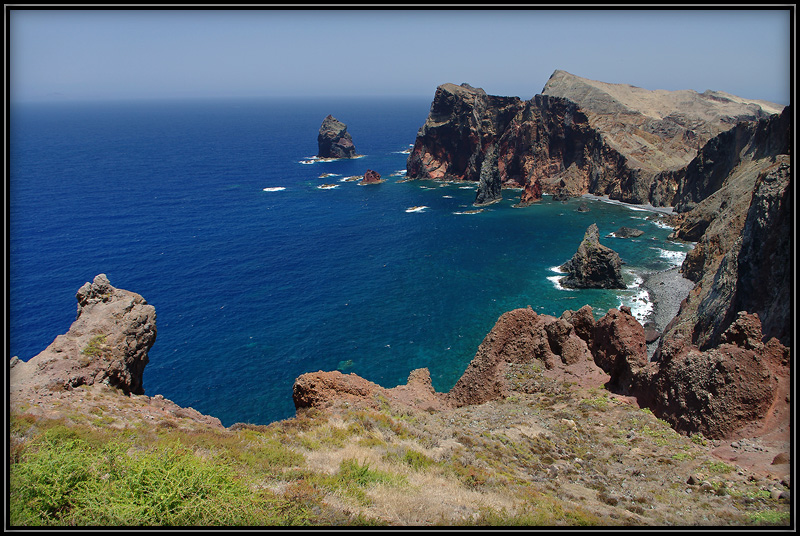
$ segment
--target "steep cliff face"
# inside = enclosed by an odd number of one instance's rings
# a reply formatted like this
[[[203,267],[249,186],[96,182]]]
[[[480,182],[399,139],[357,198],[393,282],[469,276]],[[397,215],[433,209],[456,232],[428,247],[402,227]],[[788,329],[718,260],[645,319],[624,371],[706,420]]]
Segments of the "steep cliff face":
[[[407,174],[408,178],[456,181],[480,181],[482,174],[485,179],[479,195],[478,204],[487,204],[497,199],[499,188],[496,189],[495,165],[491,158],[484,167],[487,153],[496,154],[492,152],[499,138],[524,104],[519,98],[489,96],[481,89],[465,85],[444,84],[437,88],[428,118],[419,131],[413,148],[407,162]]]
[[[696,92],[691,90],[668,91],[662,90],[649,90],[625,84],[612,84],[582,78],[557,69],[543,88],[542,94],[561,97],[576,103],[586,116],[591,127],[601,134],[603,143],[624,157],[626,172],[595,184],[590,192],[608,194],[613,198],[632,203],[651,203],[657,206],[670,206],[674,204],[673,196],[677,193],[681,172],[708,141],[742,122],[752,122],[780,112],[782,107],[773,103],[744,99],[719,91]]]
[[[650,203],[656,206],[672,206],[678,198],[698,200],[726,175],[725,168],[710,158],[698,163],[700,169],[691,171],[690,175],[709,169],[715,170],[705,186],[692,177],[686,178],[687,167],[706,143],[744,121],[755,121],[779,113],[783,107],[765,102],[748,100],[720,92],[647,90],[624,84],[609,84],[581,78],[562,71],[555,71],[540,94],[526,102],[510,97],[494,97],[468,85],[444,84],[437,89],[428,119],[419,132],[407,165],[408,178],[480,181],[475,204],[486,204],[500,199],[502,186],[525,187],[539,180],[545,193],[568,196],[593,193],[632,203]],[[720,147],[736,155],[727,140],[719,140]],[[735,159],[729,158],[728,171],[736,165]]]
[[[744,124],[713,139],[687,168],[686,203],[680,206],[690,206],[694,195],[708,195],[680,216],[675,231],[675,237],[698,242],[682,264],[683,275],[697,283],[680,312],[665,332],[665,337],[680,336],[703,348],[714,346],[740,310],[758,313],[766,336],[777,336],[784,344],[791,345],[791,290],[789,273],[793,260],[791,256],[791,228],[792,212],[790,158],[788,146],[790,137],[789,108],[781,114],[752,124]],[[720,179],[707,180],[718,174],[706,165],[713,160],[726,170],[735,161],[735,166]]]
[[[592,190],[612,177],[624,172],[624,162],[620,155],[604,145],[597,131],[591,127],[585,114],[572,102],[565,99],[536,94],[515,117],[501,137],[499,144],[499,180],[503,185],[526,186],[539,181],[544,192],[558,195],[577,196]]]

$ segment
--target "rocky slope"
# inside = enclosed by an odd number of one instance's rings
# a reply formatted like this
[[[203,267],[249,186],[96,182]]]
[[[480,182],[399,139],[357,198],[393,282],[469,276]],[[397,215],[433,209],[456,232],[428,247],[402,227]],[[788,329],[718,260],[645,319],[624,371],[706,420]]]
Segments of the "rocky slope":
[[[623,84],[609,84],[581,78],[563,71],[555,71],[540,94],[525,102],[515,97],[494,97],[468,85],[445,84],[437,88],[428,118],[420,130],[407,163],[407,177],[415,179],[466,180],[480,182],[475,204],[482,205],[500,200],[502,187],[529,187],[539,180],[545,193],[560,195],[597,194],[628,202],[670,206],[675,203],[681,187],[685,168],[707,142],[741,122],[751,122],[780,113],[783,107],[768,102],[748,100],[717,91],[654,91]],[[726,171],[719,167],[718,173],[724,176]]]

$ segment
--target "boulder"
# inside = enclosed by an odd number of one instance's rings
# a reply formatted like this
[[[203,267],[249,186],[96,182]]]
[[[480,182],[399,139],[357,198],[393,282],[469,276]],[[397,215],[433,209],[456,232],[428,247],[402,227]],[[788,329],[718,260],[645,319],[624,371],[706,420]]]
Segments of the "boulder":
[[[643,235],[644,231],[623,226],[618,229],[614,234],[615,237],[620,238],[624,238],[637,237]]]
[[[319,130],[318,139],[318,157],[323,158],[352,158],[357,156],[356,151],[351,137],[347,130],[347,126],[343,123],[330,115],[328,115],[323,121]]]
[[[568,274],[560,282],[563,287],[574,288],[626,288],[622,275],[621,268],[622,263],[618,254],[611,249],[599,243],[599,233],[597,225],[593,223],[589,227],[575,255],[566,263],[561,266],[561,270]]]
[[[543,191],[541,180],[537,179],[526,185],[521,195],[519,205],[522,206],[526,206],[539,201],[542,199]]]

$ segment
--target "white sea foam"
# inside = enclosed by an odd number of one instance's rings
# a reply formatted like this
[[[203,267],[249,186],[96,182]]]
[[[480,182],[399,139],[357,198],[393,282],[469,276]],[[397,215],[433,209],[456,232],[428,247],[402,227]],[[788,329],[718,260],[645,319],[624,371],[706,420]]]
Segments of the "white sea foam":
[[[452,196],[448,195],[445,195],[441,197],[445,198],[452,199]]]
[[[301,164],[306,164],[306,165],[318,163],[331,162],[342,160],[349,160],[362,158],[367,155],[358,155],[348,158],[322,158],[315,156],[308,157],[298,162]]]
[[[574,290],[569,288],[563,287],[560,283],[564,276],[548,276],[547,279],[552,282],[556,289],[561,290],[569,291]]]
[[[626,305],[631,309],[631,313],[640,323],[644,324],[649,316],[653,313],[654,306],[646,289],[642,287],[643,279],[640,275],[634,272],[629,272],[633,277],[631,283],[627,285],[629,292],[617,296],[620,301],[619,307]]]
[[[421,212],[430,207],[424,206],[415,206],[409,208],[405,210],[405,212],[410,213],[417,212]]]
[[[658,220],[652,220],[652,223],[658,227],[664,229],[674,229],[674,227],[662,221]]]
[[[484,209],[476,209],[474,210],[473,210],[453,212],[453,214],[476,214],[480,213],[484,211]]]
[[[325,184],[317,186],[318,189],[329,189],[338,188],[339,186],[340,185],[332,184]]]
[[[389,175],[391,176],[405,176],[407,172],[406,168],[401,170],[398,170]]]
[[[282,191],[286,189],[285,187],[267,187],[262,190],[266,192],[271,192]]]
[[[617,296],[620,300],[620,306],[626,305],[631,309],[631,313],[640,323],[644,324],[649,316],[653,313],[654,306],[646,289],[640,287],[637,292],[631,296]]]
[[[556,289],[560,290],[569,291],[576,290],[569,288],[561,286],[561,280],[565,277],[566,271],[562,270],[560,266],[553,266],[549,268],[550,271],[561,275],[548,276],[547,279],[552,282]]]
[[[678,251],[666,250],[661,248],[657,248],[652,247],[650,248],[658,251],[660,256],[668,261],[672,264],[676,266],[680,266],[686,258],[687,253],[684,251]]]

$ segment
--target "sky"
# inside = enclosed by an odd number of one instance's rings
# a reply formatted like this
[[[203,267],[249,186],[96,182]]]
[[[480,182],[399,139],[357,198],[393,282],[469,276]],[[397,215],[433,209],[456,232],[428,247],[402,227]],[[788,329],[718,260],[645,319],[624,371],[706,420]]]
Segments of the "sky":
[[[432,98],[438,84],[466,82],[493,95],[518,96],[526,100],[541,92],[550,75],[557,69],[597,81],[629,84],[647,89],[723,91],[745,98],[790,104],[793,11],[787,9],[578,9],[370,9],[364,10],[280,9],[31,9],[21,4],[6,10],[9,47],[7,51],[8,89],[11,101],[111,100],[165,98],[214,98],[296,96],[415,96]]]

